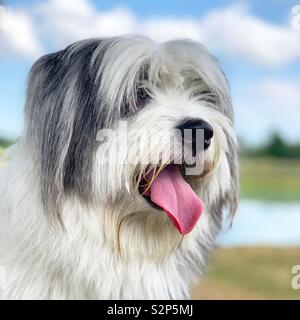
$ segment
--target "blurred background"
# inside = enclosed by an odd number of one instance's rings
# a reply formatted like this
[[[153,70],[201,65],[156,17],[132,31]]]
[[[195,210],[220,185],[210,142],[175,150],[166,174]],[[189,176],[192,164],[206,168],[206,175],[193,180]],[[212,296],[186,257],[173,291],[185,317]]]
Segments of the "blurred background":
[[[132,0],[62,0],[28,1],[12,0],[0,3],[0,12],[0,155],[13,142],[17,140],[22,130],[24,97],[27,74],[33,62],[42,54],[60,49],[73,42],[84,38],[100,36],[110,36],[130,33],[147,35],[159,41],[175,38],[191,38],[202,42],[216,55],[229,79],[236,113],[236,125],[240,143],[241,197],[240,207],[231,229],[225,229],[219,238],[218,245],[206,277],[193,289],[193,299],[300,299],[300,291],[292,288],[291,283],[293,275],[291,270],[294,265],[300,265],[300,23],[300,1],[285,0],[245,1],[211,0],[163,0],[140,1]]]

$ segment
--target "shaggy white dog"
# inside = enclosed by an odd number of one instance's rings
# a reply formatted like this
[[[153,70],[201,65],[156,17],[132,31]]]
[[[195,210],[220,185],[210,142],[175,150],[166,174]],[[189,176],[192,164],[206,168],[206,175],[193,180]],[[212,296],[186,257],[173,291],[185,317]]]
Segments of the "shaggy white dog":
[[[230,217],[236,211],[238,190],[236,140],[233,125],[233,114],[227,81],[213,56],[200,44],[185,39],[158,44],[147,38],[135,36],[124,36],[114,38],[85,40],[74,44],[61,51],[41,57],[33,66],[29,78],[25,111],[25,130],[19,141],[7,152],[5,165],[0,175],[0,263],[5,273],[5,284],[0,292],[0,298],[6,299],[179,299],[188,297],[191,285],[202,274],[222,223],[222,211],[228,209]]]

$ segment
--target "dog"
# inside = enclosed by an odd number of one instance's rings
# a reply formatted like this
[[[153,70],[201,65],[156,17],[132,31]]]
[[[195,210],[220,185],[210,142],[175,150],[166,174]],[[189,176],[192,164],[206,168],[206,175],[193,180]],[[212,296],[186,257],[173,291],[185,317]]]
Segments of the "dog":
[[[119,37],[81,40],[58,52],[43,56],[35,62],[29,74],[25,107],[25,124],[22,136],[7,152],[0,178],[0,263],[5,275],[5,284],[0,291],[0,299],[188,299],[191,287],[204,272],[225,216],[232,220],[237,207],[239,189],[238,176],[237,140],[234,128],[234,115],[228,82],[217,61],[202,44],[189,40],[174,40],[159,44],[146,37],[129,35]]]

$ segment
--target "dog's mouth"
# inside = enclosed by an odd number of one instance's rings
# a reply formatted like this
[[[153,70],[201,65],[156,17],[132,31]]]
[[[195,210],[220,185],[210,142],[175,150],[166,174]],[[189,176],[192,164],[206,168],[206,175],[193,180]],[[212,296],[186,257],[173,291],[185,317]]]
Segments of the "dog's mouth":
[[[141,194],[154,208],[163,210],[166,213],[180,233],[184,235],[192,231],[201,215],[204,206],[201,200],[184,178],[179,166],[174,164],[170,164],[157,170],[153,169],[146,174],[139,185],[139,190]]]

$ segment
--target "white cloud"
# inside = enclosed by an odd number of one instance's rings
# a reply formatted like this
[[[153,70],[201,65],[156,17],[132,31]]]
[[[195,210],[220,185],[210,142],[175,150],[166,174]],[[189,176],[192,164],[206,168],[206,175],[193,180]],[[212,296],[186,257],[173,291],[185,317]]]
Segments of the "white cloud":
[[[42,26],[46,36],[61,45],[65,44],[88,37],[113,36],[132,33],[146,35],[158,41],[163,41],[174,38],[191,38],[195,40],[200,40],[200,31],[199,24],[191,19],[163,18],[149,18],[142,20],[138,19],[130,10],[122,7],[118,7],[105,12],[97,11],[88,0],[48,0],[37,6],[34,11],[37,15],[42,17]]]
[[[245,5],[237,4],[239,5],[230,6],[224,9],[214,10],[210,12],[202,19],[201,24],[205,41],[211,48],[216,49],[228,56],[232,56],[238,58],[251,62],[258,65],[273,67],[300,60],[300,34],[289,26],[278,26],[270,23],[251,15]]]
[[[135,18],[129,10],[122,8],[116,8],[110,11],[102,12],[97,11],[88,0],[50,0],[41,3],[34,8],[34,15],[41,18],[41,26],[43,35],[57,45],[65,45],[84,38],[106,36],[112,36],[127,33],[133,33],[136,29]]]
[[[280,112],[284,111],[284,113],[293,114],[300,111],[300,84],[280,79],[272,78],[264,80],[260,83],[257,86],[259,98],[264,100],[266,107],[270,107],[272,111],[276,110]]]
[[[4,10],[2,6],[1,15],[2,20],[1,27],[2,27],[0,41],[0,50],[8,56],[11,55],[15,55],[23,57],[36,58],[43,52],[42,48],[37,39],[37,37],[32,19],[29,14],[22,10],[12,10],[14,9]]]
[[[141,33],[158,41],[164,41],[172,39],[185,38],[189,38],[198,41],[201,39],[201,34],[199,26],[194,20],[190,19],[186,19],[164,18],[150,19],[141,24],[139,29]]]
[[[110,36],[132,33],[143,34],[151,37],[158,41],[163,41],[174,38],[191,38],[205,43],[210,49],[231,58],[235,58],[258,65],[270,67],[280,66],[300,60],[300,34],[289,26],[281,26],[270,23],[251,14],[247,6],[239,4],[212,10],[199,18],[151,17],[141,19],[133,14],[128,8],[117,8],[107,11],[99,11],[92,4],[90,0],[47,0],[37,4],[32,8],[21,11],[15,12],[10,19],[14,21],[11,30],[7,30],[7,41],[16,53],[33,55],[40,51],[39,38],[45,43],[54,45],[54,50],[77,40],[89,37]],[[34,31],[39,29],[39,35]]]

